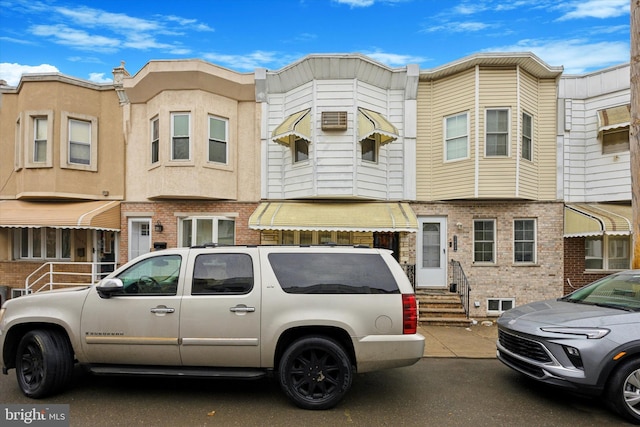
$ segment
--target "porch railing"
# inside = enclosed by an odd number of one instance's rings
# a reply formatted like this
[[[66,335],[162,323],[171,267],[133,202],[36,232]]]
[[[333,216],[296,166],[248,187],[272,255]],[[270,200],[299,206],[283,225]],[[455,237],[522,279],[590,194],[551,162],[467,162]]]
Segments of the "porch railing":
[[[411,264],[403,263],[401,265],[412,286],[415,292],[416,285],[415,280],[415,264]]]
[[[30,293],[66,287],[88,285],[96,282],[100,280],[116,268],[116,262],[91,263],[85,262],[47,262],[40,266],[25,279],[25,293]]]
[[[467,318],[469,318],[469,312],[470,288],[469,283],[461,265],[459,261],[453,260],[450,261],[451,269],[451,276],[452,280],[450,284],[450,291],[458,293],[460,295],[462,304],[464,308]]]

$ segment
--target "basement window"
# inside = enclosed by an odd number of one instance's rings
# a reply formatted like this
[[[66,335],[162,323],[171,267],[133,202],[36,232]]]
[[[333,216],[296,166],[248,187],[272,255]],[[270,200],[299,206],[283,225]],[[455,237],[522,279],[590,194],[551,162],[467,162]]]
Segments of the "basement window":
[[[511,298],[493,298],[487,300],[487,314],[494,314],[498,315],[514,307],[515,305],[515,299]]]

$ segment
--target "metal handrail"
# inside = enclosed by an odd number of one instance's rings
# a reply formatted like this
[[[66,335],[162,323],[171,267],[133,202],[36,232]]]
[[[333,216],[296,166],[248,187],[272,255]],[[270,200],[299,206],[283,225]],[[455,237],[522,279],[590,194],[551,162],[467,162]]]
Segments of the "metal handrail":
[[[453,260],[453,258],[450,262],[451,266],[451,275],[452,279],[450,287],[450,291],[458,293],[460,295],[461,301],[465,311],[467,319],[470,316],[469,309],[470,293],[471,289],[467,278],[459,261]]]
[[[98,263],[84,262],[45,262],[25,278],[25,293],[31,293],[63,287],[80,286],[95,283],[114,270],[118,265],[114,262],[102,262]],[[68,278],[79,277],[79,281],[69,281]],[[90,271],[77,271],[83,268]],[[107,271],[100,271],[104,266]],[[62,279],[67,278],[67,280]]]

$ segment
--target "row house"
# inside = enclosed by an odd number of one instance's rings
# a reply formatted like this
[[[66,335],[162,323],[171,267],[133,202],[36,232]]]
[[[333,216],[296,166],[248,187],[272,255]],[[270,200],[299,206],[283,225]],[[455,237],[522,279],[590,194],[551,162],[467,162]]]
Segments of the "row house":
[[[561,77],[558,93],[558,145],[562,158],[561,178],[562,199],[566,202],[564,234],[565,242],[564,250],[565,292],[571,291],[615,271],[630,268],[632,258],[632,238],[633,224],[631,198],[630,141],[629,137],[630,117],[630,64],[626,64],[583,75]]]
[[[618,206],[631,197],[608,188],[595,195],[588,176],[604,171],[621,174],[629,162],[628,149],[605,155],[615,166],[605,168],[594,153],[605,135],[624,129],[624,121],[617,118],[629,95],[628,66],[625,90],[624,67],[589,76],[562,76],[562,67],[551,67],[530,53],[477,54],[427,71],[414,64],[392,69],[361,55],[310,55],[279,70],[256,69],[255,73],[238,73],[201,60],[151,61],[132,77],[122,65],[114,69],[114,84],[97,85],[59,75],[24,75],[18,88],[0,87],[0,142],[12,156],[0,158],[0,269],[4,284],[21,293],[27,277],[44,265],[89,265],[93,277],[146,252],[167,247],[207,244],[359,244],[390,249],[421,291],[461,290],[463,277],[472,288],[468,313],[473,316],[497,315],[512,306],[561,295],[568,285],[592,273],[595,251],[619,245],[620,236],[630,237],[608,224],[593,232],[583,220],[597,203]],[[598,273],[623,267],[610,255],[600,255]],[[569,271],[565,259],[582,258],[583,266]],[[600,93],[591,89],[600,77]],[[627,185],[624,176],[612,186]]]
[[[0,138],[2,155],[0,159],[0,269],[1,299],[9,297],[23,292],[26,277],[32,279],[36,288],[43,284],[38,280],[48,271],[42,261],[75,262],[73,274],[56,277],[59,282],[74,282],[80,274],[94,274],[102,270],[113,269],[120,225],[120,204],[125,195],[125,148],[122,130],[123,119],[114,85],[100,85],[58,74],[32,74],[23,76],[17,87],[0,87]]]

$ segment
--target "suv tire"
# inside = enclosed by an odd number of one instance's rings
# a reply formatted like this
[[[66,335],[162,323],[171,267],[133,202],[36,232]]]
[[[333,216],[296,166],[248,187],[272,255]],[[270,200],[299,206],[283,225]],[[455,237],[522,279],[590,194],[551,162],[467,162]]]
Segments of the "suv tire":
[[[26,333],[19,343],[16,356],[16,374],[19,385],[25,396],[33,398],[41,398],[59,391],[69,383],[72,377],[74,361],[71,346],[66,336],[58,332],[50,330],[33,330]]]
[[[354,369],[350,359],[342,346],[330,338],[322,337],[305,337],[293,342],[285,351],[280,361],[278,374],[279,382],[285,394],[299,407],[306,409],[328,409],[334,407],[344,396],[351,387]]]
[[[615,371],[611,377],[607,392],[607,397],[609,405],[622,416],[628,420],[637,424],[640,424],[640,359],[634,359],[626,362]]]

